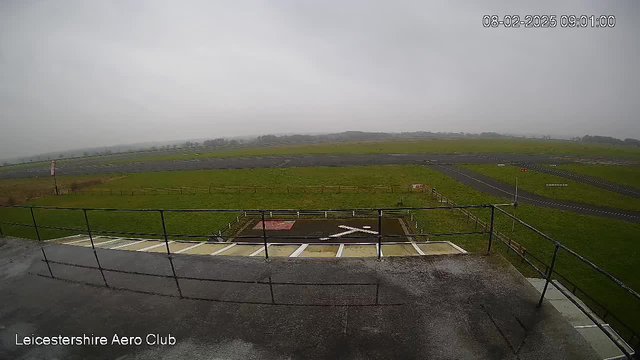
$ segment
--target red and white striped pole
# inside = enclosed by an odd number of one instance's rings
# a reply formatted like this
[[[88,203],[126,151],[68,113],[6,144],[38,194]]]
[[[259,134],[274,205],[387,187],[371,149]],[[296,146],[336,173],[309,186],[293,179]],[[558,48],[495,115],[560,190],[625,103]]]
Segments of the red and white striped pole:
[[[59,195],[56,178],[55,174],[56,164],[56,160],[52,160],[51,163],[51,176],[53,176],[56,195]]]

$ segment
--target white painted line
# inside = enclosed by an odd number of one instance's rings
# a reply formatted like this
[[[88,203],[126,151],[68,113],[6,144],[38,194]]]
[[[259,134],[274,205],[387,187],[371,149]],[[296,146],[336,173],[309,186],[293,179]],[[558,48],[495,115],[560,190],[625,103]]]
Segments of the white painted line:
[[[591,325],[580,325],[574,326],[575,329],[590,328],[597,327],[597,325],[593,324],[589,324]]]
[[[238,244],[234,243],[230,245],[218,250],[211,254],[209,255],[214,256],[220,254],[222,252],[227,250],[236,245]]]
[[[380,257],[383,257],[384,256],[383,253],[381,246],[379,251],[380,253]],[[375,247],[376,245],[376,256],[378,251],[379,246],[376,242]]]
[[[366,229],[371,229],[371,226],[366,225],[368,226],[364,226],[361,228]]]
[[[161,246],[164,246],[165,244],[166,243],[162,242],[159,244],[154,245],[141,249],[137,250],[138,252],[142,252],[147,251],[152,249],[157,248]],[[170,244],[174,242],[175,241],[169,241],[168,244]]]
[[[339,225],[338,227],[340,228],[352,230],[368,233],[373,234],[377,234],[379,233],[375,231],[362,229],[348,226],[344,225]]]
[[[195,245],[179,250],[173,253],[175,253],[176,254],[188,251],[189,250],[196,248],[205,244],[205,242],[202,242]]]
[[[426,254],[419,248],[415,242],[411,242],[411,243],[416,251],[417,251],[417,253],[423,256]]]
[[[142,243],[148,240],[140,240],[142,241],[132,242],[134,243],[129,243],[117,246],[110,248],[111,249],[118,249],[126,247],[137,244]]]
[[[88,241],[89,240],[88,235],[86,239],[77,240],[69,242],[64,243],[62,244],[69,245],[70,245],[78,243],[85,241]]]
[[[95,239],[94,241],[94,245],[96,246],[104,244],[107,244],[119,241],[120,239],[115,239],[111,240],[98,243],[95,242]],[[84,245],[85,247],[89,247],[92,245],[90,244],[88,245]]]
[[[336,257],[341,257],[344,249],[345,244],[340,244],[338,251],[336,255]]]
[[[261,248],[257,250],[248,256],[251,256],[249,257],[255,256],[259,254],[265,250],[264,246],[263,248],[262,246]],[[267,244],[267,248],[271,246],[271,244]]]
[[[455,248],[455,249],[459,251],[463,254],[467,254],[468,252],[460,247],[454,244],[449,241],[446,241],[446,243],[447,243],[451,246]]]
[[[87,236],[83,234],[77,234],[79,235],[74,235],[61,238],[58,238],[46,240],[43,242],[51,242],[60,240],[65,239],[77,238],[78,237]]]
[[[308,244],[304,244],[302,245],[292,253],[289,257],[297,257],[310,245]]]
[[[331,235],[328,237],[340,237],[344,235],[346,235],[357,232],[359,230],[355,229],[357,230],[351,230],[336,234]]]

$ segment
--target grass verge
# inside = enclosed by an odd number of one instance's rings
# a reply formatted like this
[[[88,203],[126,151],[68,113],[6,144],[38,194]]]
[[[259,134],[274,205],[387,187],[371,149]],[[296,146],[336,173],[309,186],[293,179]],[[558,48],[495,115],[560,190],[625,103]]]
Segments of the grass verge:
[[[640,166],[626,165],[577,165],[571,164],[569,165],[557,165],[557,168],[596,178],[598,178],[640,189]]]
[[[518,177],[518,188],[543,196],[555,199],[563,200],[627,210],[640,210],[640,200],[566,178],[532,170],[525,172],[520,172],[520,167],[507,165],[500,167],[494,164],[484,164],[480,165],[461,165],[463,167],[493,178],[511,186],[515,187],[515,178]],[[567,184],[567,187],[560,187],[546,186],[546,184]]]

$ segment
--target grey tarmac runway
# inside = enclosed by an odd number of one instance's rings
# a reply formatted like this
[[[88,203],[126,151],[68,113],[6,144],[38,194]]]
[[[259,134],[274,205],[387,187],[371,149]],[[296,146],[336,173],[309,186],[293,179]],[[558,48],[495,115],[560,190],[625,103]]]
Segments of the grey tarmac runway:
[[[413,165],[431,162],[447,164],[472,164],[495,163],[498,155],[504,162],[542,163],[559,164],[573,162],[569,158],[547,155],[513,154],[438,154],[412,153],[410,154],[342,154],[308,155],[206,158],[189,160],[148,161],[134,161],[126,163],[97,164],[83,163],[60,163],[57,168],[57,175],[73,175],[123,173],[182,170],[234,169],[253,168],[299,167],[332,166],[389,165]],[[9,169],[0,171],[0,178],[25,178],[39,176],[49,176],[49,165],[40,167]]]
[[[518,203],[527,203],[543,207],[563,210],[576,213],[611,218],[633,222],[640,222],[640,212],[597,206],[593,205],[548,198],[520,189],[518,191]],[[461,168],[450,165],[430,165],[430,167],[461,182],[466,185],[485,193],[514,201],[515,190],[512,186],[468,169]]]

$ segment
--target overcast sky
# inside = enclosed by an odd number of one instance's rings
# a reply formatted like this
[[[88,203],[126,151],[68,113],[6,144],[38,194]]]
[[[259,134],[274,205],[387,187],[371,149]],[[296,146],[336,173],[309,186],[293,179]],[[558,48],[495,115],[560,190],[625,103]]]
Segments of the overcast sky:
[[[525,6],[508,0],[454,2],[345,0],[185,1],[66,1],[4,0],[0,4],[0,158],[86,147],[140,142],[273,133],[363,131],[431,131],[523,133],[581,135],[592,134],[640,138],[640,37],[640,1],[531,1]],[[483,28],[482,17],[486,14],[539,14],[616,15],[615,29],[529,29]]]

